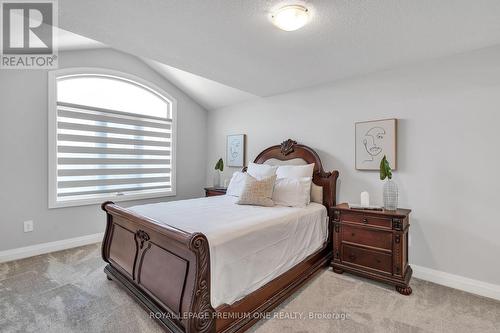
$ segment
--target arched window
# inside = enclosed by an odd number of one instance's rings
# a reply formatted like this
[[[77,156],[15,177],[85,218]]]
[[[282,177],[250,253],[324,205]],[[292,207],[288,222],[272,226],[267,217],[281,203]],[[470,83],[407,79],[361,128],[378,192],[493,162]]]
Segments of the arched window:
[[[49,207],[58,207],[98,203],[108,200],[117,201],[175,195],[175,100],[151,84],[127,74],[99,69],[66,69],[49,73]]]

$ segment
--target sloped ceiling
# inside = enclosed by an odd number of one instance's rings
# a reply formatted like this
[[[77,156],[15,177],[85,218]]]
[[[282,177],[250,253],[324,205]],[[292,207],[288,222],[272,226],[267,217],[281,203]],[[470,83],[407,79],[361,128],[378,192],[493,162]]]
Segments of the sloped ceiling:
[[[104,44],[77,34],[67,31],[63,29],[57,28],[57,42],[59,51],[68,51],[86,49],[104,48],[109,47]]]
[[[138,58],[138,60],[143,62],[180,89],[207,110],[211,110],[238,103],[256,97],[256,96],[202,77],[175,68],[146,58]],[[57,27],[58,45],[59,51],[72,51],[89,49],[110,48],[107,45],[83,36],[58,28]]]
[[[294,32],[284,32],[274,27],[269,21],[270,12],[285,2],[272,0],[96,0],[59,0],[60,27],[139,56],[153,59],[162,63],[259,96],[271,95],[378,70],[494,45],[500,43],[500,1],[496,0],[323,0],[305,1],[312,14],[312,21],[302,29]]]
[[[207,110],[213,110],[248,100],[256,96],[228,86],[219,83],[161,63],[144,58],[142,60],[153,69],[196,101]]]

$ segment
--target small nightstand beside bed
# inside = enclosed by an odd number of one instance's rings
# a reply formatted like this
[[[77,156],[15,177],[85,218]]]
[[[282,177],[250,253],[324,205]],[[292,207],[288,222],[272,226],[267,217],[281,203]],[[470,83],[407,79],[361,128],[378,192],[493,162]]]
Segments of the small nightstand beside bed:
[[[350,209],[348,204],[337,205],[333,210],[334,234],[334,256],[332,262],[333,271],[340,274],[345,271],[363,276],[394,285],[399,293],[410,296],[412,290],[409,284],[412,274],[412,269],[408,263],[409,223],[409,215],[411,211],[407,209],[398,209],[394,211],[385,210],[379,211]]]
[[[226,194],[227,188],[206,187],[205,187],[204,189],[205,191],[205,196],[207,197],[224,195]]]
[[[236,199],[230,195],[137,206],[126,209],[109,202],[102,204],[107,214],[107,226],[102,249],[103,258],[108,264],[105,269],[106,274],[122,286],[147,309],[154,313],[167,331],[176,332],[243,332],[258,320],[257,314],[272,310],[332,259],[332,226],[330,214],[335,204],[336,183],[338,172],[324,172],[318,155],[310,148],[289,140],[279,145],[273,146],[260,153],[254,161],[259,164],[314,164],[313,180],[316,201],[304,207],[287,207],[283,206],[265,207],[235,204]]]

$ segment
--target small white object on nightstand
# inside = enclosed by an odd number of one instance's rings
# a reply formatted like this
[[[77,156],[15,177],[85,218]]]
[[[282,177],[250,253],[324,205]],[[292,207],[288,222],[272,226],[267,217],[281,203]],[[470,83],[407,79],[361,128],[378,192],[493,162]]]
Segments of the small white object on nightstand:
[[[361,191],[360,200],[361,206],[366,207],[370,206],[369,199],[369,193],[367,191],[363,191],[362,193]]]

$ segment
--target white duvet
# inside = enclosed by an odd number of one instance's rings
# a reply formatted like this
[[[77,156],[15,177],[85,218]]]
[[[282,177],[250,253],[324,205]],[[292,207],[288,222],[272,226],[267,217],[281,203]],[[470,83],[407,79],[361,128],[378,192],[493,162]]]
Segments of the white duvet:
[[[211,279],[211,303],[214,308],[226,303],[231,304],[247,295],[288,270],[321,247],[327,238],[327,212],[323,205],[312,203],[303,208],[277,206],[273,207],[261,207],[235,204],[237,198],[230,196],[216,196],[212,197],[150,204],[130,207],[130,210],[153,219],[161,223],[170,225],[188,232],[201,232],[207,237],[210,249]]]

